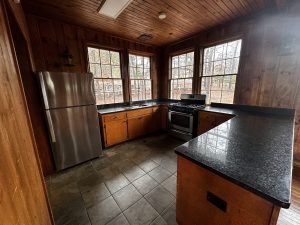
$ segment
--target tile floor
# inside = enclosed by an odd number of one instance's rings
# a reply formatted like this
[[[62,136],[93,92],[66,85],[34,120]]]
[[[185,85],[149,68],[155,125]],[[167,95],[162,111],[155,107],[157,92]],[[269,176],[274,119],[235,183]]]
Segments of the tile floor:
[[[104,151],[104,155],[102,157],[83,164],[59,173],[46,179],[46,183],[49,197],[56,225],[100,225],[104,224],[115,225],[120,225],[153,224],[157,225],[170,224],[170,225],[177,224],[175,218],[176,168],[176,155],[173,150],[173,148],[183,143],[179,140],[175,139],[164,134],[155,135],[121,144]]]

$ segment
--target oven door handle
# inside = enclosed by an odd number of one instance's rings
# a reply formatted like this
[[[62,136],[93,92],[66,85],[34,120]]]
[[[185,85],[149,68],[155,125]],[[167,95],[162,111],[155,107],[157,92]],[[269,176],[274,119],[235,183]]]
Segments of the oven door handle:
[[[189,116],[190,117],[194,115],[190,113],[183,113],[175,111],[173,111],[169,110],[169,114],[176,114],[185,116]]]

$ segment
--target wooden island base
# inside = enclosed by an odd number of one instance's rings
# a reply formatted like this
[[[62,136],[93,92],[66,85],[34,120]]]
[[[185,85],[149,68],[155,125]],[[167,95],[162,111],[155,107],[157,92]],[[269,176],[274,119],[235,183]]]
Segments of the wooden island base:
[[[280,211],[280,207],[260,197],[200,166],[185,158],[178,155],[177,191],[176,217],[178,225],[276,225],[278,217]]]

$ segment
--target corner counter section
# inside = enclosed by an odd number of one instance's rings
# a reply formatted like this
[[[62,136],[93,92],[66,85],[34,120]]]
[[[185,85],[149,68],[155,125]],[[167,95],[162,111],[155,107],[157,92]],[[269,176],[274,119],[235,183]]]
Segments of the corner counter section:
[[[245,220],[227,224],[268,224],[276,224],[279,211],[281,207],[288,208],[290,204],[291,189],[294,128],[294,110],[218,104],[206,108],[202,111],[230,114],[235,116],[225,122],[175,149],[178,155],[177,208],[177,219],[180,224],[221,224],[226,224],[225,220],[232,221],[236,219]],[[188,218],[196,217],[191,223],[181,222],[182,215]],[[216,221],[207,222],[206,218],[215,218]],[[195,205],[206,204],[200,208]],[[212,207],[211,211],[206,207]],[[251,208],[251,204],[256,207]],[[215,215],[210,215],[213,211]]]

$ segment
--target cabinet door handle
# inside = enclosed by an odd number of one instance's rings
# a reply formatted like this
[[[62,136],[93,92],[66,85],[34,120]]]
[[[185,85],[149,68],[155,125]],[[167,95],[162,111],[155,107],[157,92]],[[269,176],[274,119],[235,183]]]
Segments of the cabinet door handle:
[[[207,200],[215,206],[224,212],[228,211],[227,210],[227,202],[210,192],[208,190],[207,195]]]

